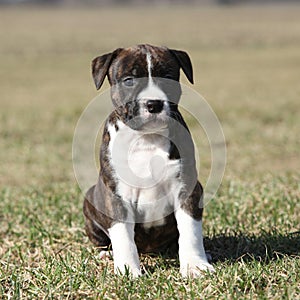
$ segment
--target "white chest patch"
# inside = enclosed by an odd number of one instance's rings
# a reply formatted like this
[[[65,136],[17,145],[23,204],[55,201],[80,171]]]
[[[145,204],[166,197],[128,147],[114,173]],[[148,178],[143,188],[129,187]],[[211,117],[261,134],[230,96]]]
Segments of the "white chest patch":
[[[153,225],[162,225],[164,221],[163,218],[174,211],[174,203],[177,198],[182,186],[178,177],[180,172],[180,160],[170,160],[168,156],[170,144],[167,135],[168,131],[151,133],[133,130],[122,122],[117,121],[118,130],[117,132],[114,125],[108,125],[108,130],[110,134],[109,152],[112,166],[115,171],[117,186],[117,192],[125,203],[126,207],[132,208],[132,215],[136,217],[141,216],[135,222],[149,223],[144,226],[150,227]]]

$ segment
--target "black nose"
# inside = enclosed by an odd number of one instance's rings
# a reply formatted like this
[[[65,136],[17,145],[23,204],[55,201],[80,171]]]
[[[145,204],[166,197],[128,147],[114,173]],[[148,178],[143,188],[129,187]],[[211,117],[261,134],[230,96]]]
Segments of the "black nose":
[[[148,100],[146,103],[147,110],[151,113],[160,113],[162,111],[164,103],[162,102],[164,101],[158,100]]]

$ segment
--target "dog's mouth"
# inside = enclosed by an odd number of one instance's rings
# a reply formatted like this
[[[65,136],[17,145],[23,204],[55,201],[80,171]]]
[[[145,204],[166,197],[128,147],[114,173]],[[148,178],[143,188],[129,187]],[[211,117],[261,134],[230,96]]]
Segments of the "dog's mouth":
[[[163,117],[159,115],[156,115],[152,116],[152,115],[144,119],[142,126],[141,125],[140,130],[147,131],[156,131],[164,129],[168,127],[168,118]]]
[[[155,131],[167,128],[169,119],[167,117],[160,115],[162,114],[158,114],[156,115],[152,115],[142,116],[140,115],[133,118],[132,118],[126,122],[126,125],[130,127],[135,130],[144,131]]]

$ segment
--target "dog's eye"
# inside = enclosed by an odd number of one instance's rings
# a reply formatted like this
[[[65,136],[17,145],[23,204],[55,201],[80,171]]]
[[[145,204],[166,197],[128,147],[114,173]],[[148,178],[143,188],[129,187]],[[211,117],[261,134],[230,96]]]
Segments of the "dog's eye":
[[[129,86],[133,86],[134,84],[134,78],[130,77],[128,77],[123,80],[124,85]]]

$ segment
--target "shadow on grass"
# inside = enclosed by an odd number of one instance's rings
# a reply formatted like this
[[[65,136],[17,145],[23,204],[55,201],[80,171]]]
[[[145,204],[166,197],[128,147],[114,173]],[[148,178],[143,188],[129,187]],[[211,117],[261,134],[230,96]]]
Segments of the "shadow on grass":
[[[246,260],[248,259],[253,260],[253,259],[266,262],[279,259],[286,255],[291,256],[300,255],[300,231],[286,234],[282,234],[275,231],[273,232],[263,232],[259,235],[249,235],[241,233],[220,234],[209,238],[204,238],[205,249],[212,255],[212,262],[225,261],[225,260],[234,261],[241,259]]]
[[[246,260],[255,260],[267,263],[271,261],[282,259],[285,256],[293,256],[300,255],[300,231],[286,234],[282,234],[275,231],[273,232],[263,232],[259,235],[251,235],[239,232],[240,233],[226,233],[220,234],[204,239],[205,248],[208,254],[212,255],[212,263],[225,261],[234,262],[241,259]],[[178,252],[178,247],[173,247],[172,249],[158,255],[152,254],[154,255],[149,254],[148,257],[159,257],[157,258],[162,261],[155,264],[163,265],[164,268],[179,267]],[[148,263],[147,258],[145,258],[144,263],[150,273],[155,271],[156,267]]]

